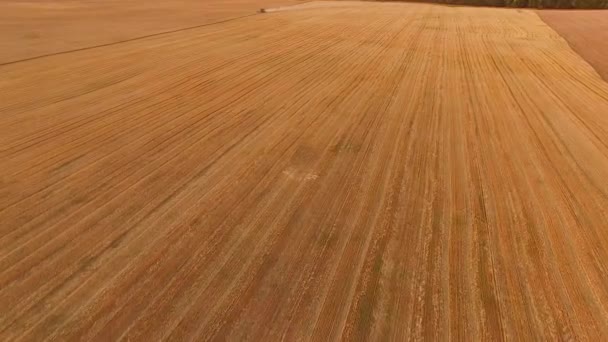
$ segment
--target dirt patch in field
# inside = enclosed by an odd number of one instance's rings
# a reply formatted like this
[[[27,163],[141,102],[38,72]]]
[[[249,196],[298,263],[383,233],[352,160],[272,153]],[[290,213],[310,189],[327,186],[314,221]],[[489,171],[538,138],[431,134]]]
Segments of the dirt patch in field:
[[[536,13],[549,25],[568,41],[572,48],[593,66],[604,79],[608,80],[608,10],[543,10]]]

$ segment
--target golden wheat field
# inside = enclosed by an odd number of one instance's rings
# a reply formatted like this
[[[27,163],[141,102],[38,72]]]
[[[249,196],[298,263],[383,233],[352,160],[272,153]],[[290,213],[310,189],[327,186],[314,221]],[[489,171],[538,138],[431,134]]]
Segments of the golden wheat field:
[[[272,5],[264,14],[243,9],[252,15],[209,25],[2,65],[0,71],[0,340],[158,341],[207,340],[253,341],[340,340],[604,340],[608,333],[608,83],[533,11],[398,3],[344,2]],[[14,50],[4,61],[37,57]],[[39,45],[37,54],[56,53],[51,45]],[[87,44],[101,44],[95,36]]]

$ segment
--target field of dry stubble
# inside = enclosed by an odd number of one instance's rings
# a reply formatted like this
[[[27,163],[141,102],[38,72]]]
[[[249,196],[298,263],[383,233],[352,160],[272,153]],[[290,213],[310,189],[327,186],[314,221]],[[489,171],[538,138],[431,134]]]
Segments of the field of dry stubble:
[[[466,340],[607,339],[608,331],[608,84],[533,11],[409,4],[357,2],[313,2],[282,10],[184,31],[0,66],[0,309],[0,339],[158,340],[211,339],[246,340],[350,339],[399,340],[424,338]]]

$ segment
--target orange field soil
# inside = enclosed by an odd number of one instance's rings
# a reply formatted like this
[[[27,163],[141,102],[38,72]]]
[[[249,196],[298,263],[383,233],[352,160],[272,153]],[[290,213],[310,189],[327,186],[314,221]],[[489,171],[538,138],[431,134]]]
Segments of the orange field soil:
[[[608,83],[533,11],[396,3],[326,2],[305,4],[204,27],[0,66],[0,340],[259,340],[495,340],[606,340],[608,333]]]
[[[570,10],[566,11],[560,10],[545,10],[537,12],[540,17],[568,41],[574,50],[578,53],[597,69],[598,73],[608,80],[608,10],[580,10],[576,11]]]

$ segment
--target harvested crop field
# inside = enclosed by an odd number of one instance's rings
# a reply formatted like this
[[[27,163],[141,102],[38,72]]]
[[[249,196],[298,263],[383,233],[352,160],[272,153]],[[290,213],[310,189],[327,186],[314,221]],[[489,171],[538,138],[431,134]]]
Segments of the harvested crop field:
[[[313,3],[185,31],[1,66],[0,74],[0,300],[0,339],[157,340],[262,340],[407,339],[509,340],[606,339],[608,328],[608,84],[533,11],[412,4],[356,2]]]
[[[262,7],[298,4],[298,0],[149,0],[144,2],[137,0],[0,0],[0,64],[66,51],[119,42],[147,35],[214,23],[223,20],[255,14]]]
[[[553,28],[568,41],[572,48],[591,64],[595,67],[599,74],[603,76],[605,80],[608,80],[608,10],[580,10],[574,11],[544,10],[538,12],[539,16],[549,25]]]

